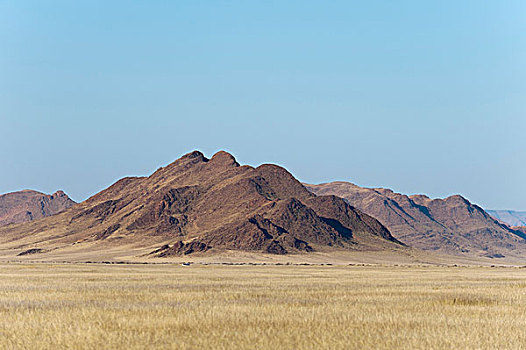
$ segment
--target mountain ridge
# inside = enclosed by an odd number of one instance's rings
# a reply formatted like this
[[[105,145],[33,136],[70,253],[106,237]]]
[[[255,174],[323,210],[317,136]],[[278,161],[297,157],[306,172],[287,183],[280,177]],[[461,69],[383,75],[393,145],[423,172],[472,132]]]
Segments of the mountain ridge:
[[[192,254],[208,254],[218,250],[232,249],[280,254],[308,252],[329,249],[382,249],[386,247],[403,247],[386,228],[375,219],[351,206],[337,196],[316,196],[310,192],[284,168],[271,164],[265,164],[255,167],[239,164],[230,153],[219,151],[208,160],[200,151],[194,151],[157,170],[149,176],[123,178],[69,210],[38,222],[0,229],[0,246],[7,247],[21,253],[30,249],[40,255],[52,250],[65,250],[96,245],[97,249],[110,249],[127,244],[136,248],[151,247],[151,257]]]
[[[524,232],[500,223],[484,211],[481,207],[471,203],[465,198],[459,195],[453,195],[443,199],[438,198],[432,199],[425,195],[407,195],[383,188],[364,188],[348,182],[340,181],[315,185],[304,184],[309,190],[318,195],[332,194],[344,198],[347,202],[377,219],[385,225],[396,238],[407,244],[420,249],[445,252],[449,254],[464,254],[487,257],[502,257],[508,254],[524,256],[526,252],[526,242]]]

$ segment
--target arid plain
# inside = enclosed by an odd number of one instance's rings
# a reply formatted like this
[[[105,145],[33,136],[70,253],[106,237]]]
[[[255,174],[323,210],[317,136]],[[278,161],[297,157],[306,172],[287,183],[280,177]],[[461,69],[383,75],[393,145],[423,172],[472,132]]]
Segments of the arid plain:
[[[285,265],[245,266],[153,264],[113,265],[101,264],[53,264],[5,263],[0,266],[0,348],[79,349],[108,348],[146,349],[267,349],[271,348],[318,349],[363,349],[372,348],[399,349],[520,348],[526,341],[523,327],[526,321],[526,269],[510,267],[401,266]]]

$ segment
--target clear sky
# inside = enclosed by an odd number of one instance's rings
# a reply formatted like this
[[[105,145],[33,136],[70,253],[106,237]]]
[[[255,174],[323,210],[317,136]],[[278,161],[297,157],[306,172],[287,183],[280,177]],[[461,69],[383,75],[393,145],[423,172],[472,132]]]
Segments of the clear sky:
[[[76,200],[82,200],[126,175],[146,175],[195,148],[210,156],[220,148],[232,152],[240,163],[256,165],[266,162],[281,164],[302,181],[316,183],[343,179],[360,185],[388,187],[403,193],[424,193],[434,197],[459,193],[485,208],[526,210],[526,1],[390,1],[195,1],[46,1],[0,0],[0,193],[28,188],[51,192],[61,188]]]

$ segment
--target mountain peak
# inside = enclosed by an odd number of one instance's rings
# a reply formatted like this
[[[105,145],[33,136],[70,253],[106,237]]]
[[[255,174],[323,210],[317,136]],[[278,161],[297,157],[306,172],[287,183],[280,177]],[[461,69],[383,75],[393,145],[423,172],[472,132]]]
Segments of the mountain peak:
[[[447,198],[444,199],[444,201],[458,203],[467,205],[471,205],[471,204],[467,199],[462,196],[458,194],[447,197]]]
[[[208,161],[208,160],[204,155],[203,153],[197,150],[195,150],[193,151],[188,153],[182,156],[180,159],[199,159],[204,161]]]
[[[50,196],[54,197],[68,197],[66,193],[62,190],[58,190]]]
[[[239,163],[238,163],[233,155],[225,151],[222,150],[215,153],[210,160],[211,162],[224,164],[227,165],[231,165],[237,167],[239,166]]]

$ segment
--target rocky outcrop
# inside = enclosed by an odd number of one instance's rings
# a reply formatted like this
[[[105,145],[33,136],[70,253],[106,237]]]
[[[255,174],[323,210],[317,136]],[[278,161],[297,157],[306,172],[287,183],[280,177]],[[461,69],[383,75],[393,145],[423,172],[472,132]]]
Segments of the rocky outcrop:
[[[76,203],[68,197],[63,191],[58,191],[50,195],[31,190],[25,190],[21,191],[9,193],[0,196],[0,226],[21,223],[39,219],[56,214],[72,206]]]

